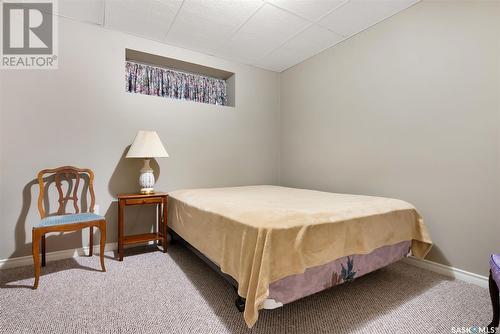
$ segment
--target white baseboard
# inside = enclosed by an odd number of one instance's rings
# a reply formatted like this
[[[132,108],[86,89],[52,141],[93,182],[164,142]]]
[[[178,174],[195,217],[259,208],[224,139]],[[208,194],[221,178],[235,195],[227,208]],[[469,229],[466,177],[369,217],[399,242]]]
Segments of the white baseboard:
[[[403,261],[407,263],[418,267],[424,269],[446,276],[473,284],[477,285],[484,288],[488,288],[488,277],[469,272],[464,270],[441,264],[426,260],[421,260],[411,256],[404,259]]]
[[[51,261],[70,258],[73,258],[85,255],[89,253],[89,246],[85,247],[51,252],[46,253],[46,260]],[[0,259],[0,269],[5,269],[29,265],[33,265],[33,258],[30,254],[29,256],[15,257],[17,258]],[[107,243],[105,247],[105,251],[112,251],[117,249],[117,241],[112,243]],[[99,254],[99,245],[95,245],[93,249],[94,254]]]

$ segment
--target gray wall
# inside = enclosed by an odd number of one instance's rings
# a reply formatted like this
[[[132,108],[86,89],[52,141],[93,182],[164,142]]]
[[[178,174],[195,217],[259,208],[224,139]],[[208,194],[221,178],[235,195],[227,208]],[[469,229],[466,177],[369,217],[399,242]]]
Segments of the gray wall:
[[[59,71],[0,71],[1,146],[0,213],[1,234],[0,241],[0,259],[31,254],[31,228],[39,219],[36,203],[38,190],[33,180],[38,170],[68,164],[92,168],[96,174],[96,193],[100,211],[108,217],[108,242],[116,241],[116,204],[112,202],[117,193],[138,190],[137,180],[141,162],[123,158],[123,154],[139,129],[154,129],[158,132],[171,157],[158,160],[160,172],[157,189],[170,190],[187,187],[202,187],[267,183],[274,184],[279,183],[279,74],[218,59],[90,25],[61,18],[59,22]],[[226,70],[236,73],[236,107],[232,108],[125,93],[124,66],[125,48],[129,48],[180,59]],[[48,252],[87,245],[88,235],[84,232],[52,237],[48,241]],[[128,212],[128,232],[150,229],[154,212],[152,207]]]
[[[429,259],[480,274],[487,274],[489,253],[499,250],[500,240],[499,203],[500,171],[499,167],[500,65],[500,2],[424,1],[342,43],[284,72],[281,77],[282,158],[281,163],[281,178],[284,185],[341,192],[377,195],[404,199],[414,204],[423,216],[435,243]]]

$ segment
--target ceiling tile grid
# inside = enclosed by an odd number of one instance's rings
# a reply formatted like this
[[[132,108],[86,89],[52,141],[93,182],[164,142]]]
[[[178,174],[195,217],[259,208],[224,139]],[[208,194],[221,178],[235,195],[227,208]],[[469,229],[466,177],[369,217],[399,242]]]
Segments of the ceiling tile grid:
[[[322,19],[318,24],[346,36],[351,36],[385,19],[417,2],[413,0],[350,0]]]
[[[109,0],[105,2],[105,15],[104,26],[108,28],[125,32],[159,41],[164,41],[168,31],[174,20],[183,1],[181,0],[165,0],[161,1],[155,0]]]
[[[247,58],[255,62],[271,52],[285,41],[307,27],[311,23],[306,20],[268,4],[265,4],[262,8],[247,21],[230,39],[224,46],[224,49],[238,56]]]
[[[210,50],[215,50],[221,47],[223,43],[229,39],[235,31],[249,19],[251,15],[259,9],[264,3],[260,0],[224,0],[218,1],[196,0],[185,1],[167,35],[165,42],[169,44],[181,45],[187,48],[198,48]]]
[[[316,25],[313,25],[308,28],[288,41],[280,47],[276,49],[270,54],[257,62],[257,66],[280,72],[307,59],[341,41],[344,40],[344,36],[335,33]]]
[[[340,5],[345,1],[343,0],[268,0],[269,3],[273,4],[278,7],[291,12],[302,17],[314,22],[324,16],[324,14],[334,9]]]
[[[58,0],[58,11],[58,15],[70,18],[79,17],[81,21],[95,24],[102,25],[104,21],[104,0],[87,0],[86,2],[67,0]]]
[[[421,0],[59,0],[56,15],[94,24],[98,24],[110,29],[117,30],[180,47],[279,72],[291,67],[413,5]]]

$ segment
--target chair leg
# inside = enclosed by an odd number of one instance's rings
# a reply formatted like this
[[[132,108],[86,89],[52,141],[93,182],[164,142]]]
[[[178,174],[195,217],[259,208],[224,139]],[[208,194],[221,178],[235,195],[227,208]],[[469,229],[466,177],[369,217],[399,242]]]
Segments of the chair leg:
[[[104,255],[106,239],[106,222],[104,221],[102,222],[101,222],[99,226],[100,232],[100,260],[103,273],[104,272],[106,272],[106,270],[104,262]]]
[[[44,267],[46,266],[46,237],[44,233],[41,238],[41,249],[42,257],[41,266]]]
[[[89,244],[90,242],[89,249],[89,257],[92,257],[93,255],[93,248],[94,244],[93,239],[93,234],[94,230],[92,225],[90,228],[89,237]]]
[[[491,270],[490,269],[489,280],[489,290],[492,304],[493,312],[493,317],[492,321],[488,326],[493,333],[494,329],[499,326],[500,314],[500,309],[499,290],[497,285],[495,281],[492,276]]]
[[[35,279],[33,289],[37,289],[38,288],[40,272],[41,268],[40,267],[40,253],[39,255],[40,247],[40,234],[37,230],[33,229],[32,232],[32,252],[34,263],[34,269]]]

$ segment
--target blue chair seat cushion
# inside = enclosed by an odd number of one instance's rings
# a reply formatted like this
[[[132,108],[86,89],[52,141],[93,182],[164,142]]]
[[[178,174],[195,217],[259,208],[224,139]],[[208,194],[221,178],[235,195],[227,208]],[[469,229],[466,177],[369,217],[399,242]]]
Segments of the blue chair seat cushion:
[[[101,220],[105,219],[104,217],[93,213],[80,213],[76,214],[60,215],[46,217],[41,220],[37,227],[44,227],[60,225],[69,224]]]
[[[493,254],[492,256],[491,254],[490,263],[491,273],[493,278],[496,282],[499,287],[500,285],[500,254]]]

